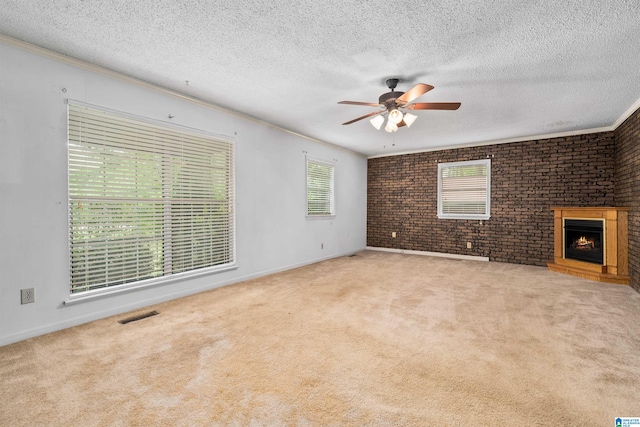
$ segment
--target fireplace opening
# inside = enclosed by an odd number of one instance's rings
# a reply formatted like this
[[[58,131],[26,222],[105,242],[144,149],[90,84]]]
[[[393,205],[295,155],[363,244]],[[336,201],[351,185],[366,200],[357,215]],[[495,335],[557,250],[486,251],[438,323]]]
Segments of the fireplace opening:
[[[564,219],[564,258],[571,259],[603,265],[604,261],[603,238],[603,220]]]

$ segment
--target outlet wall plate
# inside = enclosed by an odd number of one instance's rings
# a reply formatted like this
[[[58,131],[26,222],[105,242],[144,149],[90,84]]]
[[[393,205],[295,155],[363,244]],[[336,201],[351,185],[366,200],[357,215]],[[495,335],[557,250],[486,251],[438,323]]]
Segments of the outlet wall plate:
[[[35,290],[36,289],[32,288],[21,289],[21,304],[25,304],[34,303],[35,301]]]

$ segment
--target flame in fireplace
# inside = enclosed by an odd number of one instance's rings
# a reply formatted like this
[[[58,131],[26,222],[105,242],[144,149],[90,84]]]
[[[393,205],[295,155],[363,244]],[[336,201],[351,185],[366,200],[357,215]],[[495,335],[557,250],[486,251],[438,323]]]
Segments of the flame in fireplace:
[[[575,242],[575,246],[577,249],[581,249],[590,250],[595,248],[595,241],[584,236],[580,236]]]

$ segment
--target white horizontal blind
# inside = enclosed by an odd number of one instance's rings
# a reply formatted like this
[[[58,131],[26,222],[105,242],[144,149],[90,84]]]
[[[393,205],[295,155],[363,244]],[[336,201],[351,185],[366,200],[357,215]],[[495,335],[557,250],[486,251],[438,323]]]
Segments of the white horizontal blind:
[[[71,293],[75,293],[149,279],[202,268],[227,265],[234,262],[234,159],[232,142],[128,117],[79,105],[69,104],[68,115],[69,198],[71,269]]]
[[[438,184],[439,208],[438,213],[439,217],[448,218],[488,219],[490,203],[490,160],[475,161],[450,163],[442,163],[438,165]]]
[[[334,208],[334,166],[329,164],[307,159],[307,215],[314,216],[332,215],[335,213]]]

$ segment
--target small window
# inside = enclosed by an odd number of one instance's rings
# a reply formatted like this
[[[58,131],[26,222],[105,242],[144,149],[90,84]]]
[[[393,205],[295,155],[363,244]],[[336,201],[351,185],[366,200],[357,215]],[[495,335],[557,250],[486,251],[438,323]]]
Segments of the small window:
[[[483,160],[448,163],[438,163],[438,218],[445,219],[470,219],[485,220],[490,218],[490,168],[491,164],[489,159]]]
[[[334,165],[309,159],[307,159],[307,216],[314,217],[331,216],[335,215],[334,196]]]

